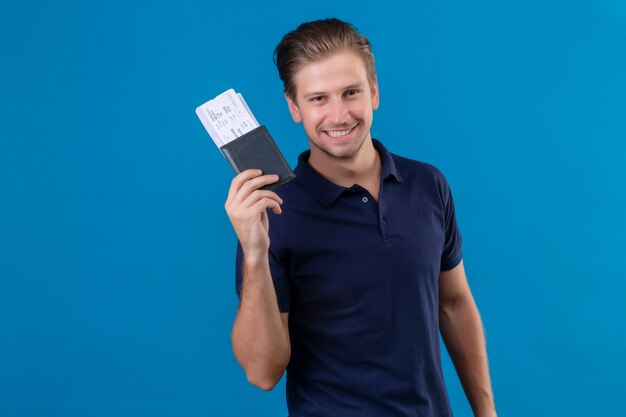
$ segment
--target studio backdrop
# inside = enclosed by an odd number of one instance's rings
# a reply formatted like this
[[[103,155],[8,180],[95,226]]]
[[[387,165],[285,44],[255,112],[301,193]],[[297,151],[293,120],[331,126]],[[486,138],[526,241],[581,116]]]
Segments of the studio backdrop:
[[[287,416],[283,379],[270,393],[251,387],[231,351],[230,332],[238,304],[234,274],[236,238],[223,207],[233,172],[196,117],[195,108],[230,87],[242,93],[260,123],[266,125],[292,167],[309,144],[301,125],[292,123],[271,54],[283,35],[305,21],[334,16],[353,23],[373,44],[380,90],[380,108],[374,114],[372,136],[383,141],[391,152],[435,165],[445,174],[453,192],[463,244],[465,269],[485,327],[495,400],[500,416],[622,416],[626,368],[626,276],[624,272],[626,219],[626,9],[623,1],[458,1],[370,2],[358,1],[274,2],[36,1],[3,3],[0,24],[0,415],[8,417],[41,416]],[[445,376],[455,417],[472,415],[448,355],[443,351]]]

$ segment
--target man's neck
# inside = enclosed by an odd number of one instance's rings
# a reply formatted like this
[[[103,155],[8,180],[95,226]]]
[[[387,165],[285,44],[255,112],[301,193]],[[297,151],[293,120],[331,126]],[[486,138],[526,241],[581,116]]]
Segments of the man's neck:
[[[358,184],[365,188],[371,193],[374,198],[378,199],[378,191],[381,173],[381,159],[370,138],[365,141],[357,154],[352,159],[339,160],[329,156],[318,149],[312,148],[310,157],[308,162],[310,166],[326,179],[335,184],[340,186],[347,187]]]

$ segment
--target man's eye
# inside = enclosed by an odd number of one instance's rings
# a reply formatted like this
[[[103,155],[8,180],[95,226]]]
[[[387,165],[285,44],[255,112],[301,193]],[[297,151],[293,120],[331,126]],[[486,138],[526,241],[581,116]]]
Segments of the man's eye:
[[[345,94],[348,96],[353,96],[357,94],[358,92],[358,90],[347,90]]]
[[[310,100],[314,102],[318,102],[323,100],[323,96],[315,96],[310,99]]]

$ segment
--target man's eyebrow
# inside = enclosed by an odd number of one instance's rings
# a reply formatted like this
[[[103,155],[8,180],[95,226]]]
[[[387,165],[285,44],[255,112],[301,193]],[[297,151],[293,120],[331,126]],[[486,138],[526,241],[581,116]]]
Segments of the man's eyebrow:
[[[354,84],[346,87],[342,90],[345,90],[359,89],[363,88],[363,84],[361,83],[357,83],[359,84]]]
[[[350,85],[342,88],[342,91],[354,89],[360,89],[364,88],[362,83],[358,83],[356,84]],[[303,99],[307,99],[311,97],[323,95],[328,94],[325,92],[313,92],[303,95]]]
[[[308,99],[310,97],[322,95],[326,94],[323,92],[310,92],[312,93],[308,93],[303,96],[305,98],[303,99]]]

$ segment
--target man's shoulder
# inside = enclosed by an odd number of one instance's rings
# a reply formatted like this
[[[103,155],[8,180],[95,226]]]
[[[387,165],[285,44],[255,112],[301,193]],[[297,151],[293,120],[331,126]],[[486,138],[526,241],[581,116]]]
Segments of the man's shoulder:
[[[402,156],[392,153],[390,153],[399,172],[403,177],[412,180],[419,180],[424,181],[429,180],[433,180],[438,183],[446,180],[441,170],[434,165],[430,163]]]

